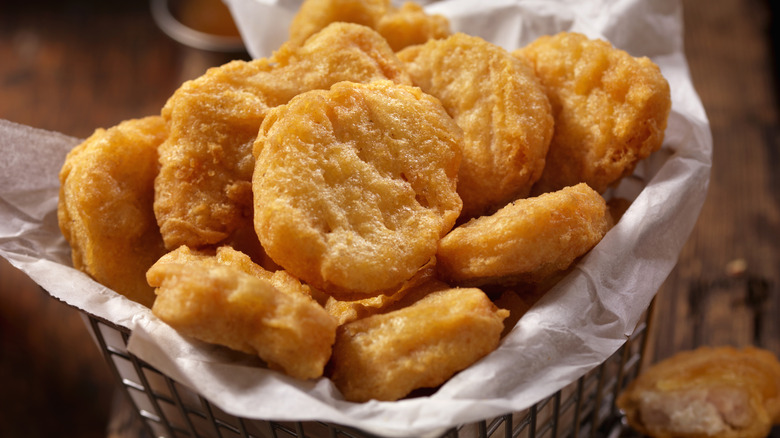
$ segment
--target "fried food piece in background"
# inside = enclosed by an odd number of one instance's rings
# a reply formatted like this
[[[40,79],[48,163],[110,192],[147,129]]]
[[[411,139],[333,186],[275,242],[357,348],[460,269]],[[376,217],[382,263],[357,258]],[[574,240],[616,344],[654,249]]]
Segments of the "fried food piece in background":
[[[289,27],[289,43],[295,45],[303,45],[307,39],[332,23],[341,22],[358,24],[372,28],[387,11],[391,6],[389,0],[305,0],[301,5],[292,20]]]
[[[430,41],[424,45],[407,48],[398,53],[416,85],[439,99],[464,132],[463,160],[459,174],[458,191],[463,201],[463,217],[468,218],[490,213],[516,199],[527,196],[542,172],[553,131],[553,120],[549,102],[531,67],[502,48],[477,37],[461,34],[456,34],[446,39]]]
[[[510,314],[504,321],[504,330],[501,337],[507,336],[521,318],[551,289],[571,270],[569,269],[554,274],[545,278],[542,282],[518,284],[508,288],[501,290],[493,300],[494,304],[503,309],[509,310]]]
[[[280,370],[293,377],[304,379],[316,378],[322,375],[324,368],[330,357],[337,323],[323,308],[308,296],[295,290],[306,287],[288,277],[274,280],[274,274],[259,271],[260,267],[251,265],[249,261],[226,247],[216,256],[179,249],[163,258],[149,269],[147,275],[148,283],[156,288],[157,298],[151,310],[156,316],[182,334],[208,343],[219,344],[238,351],[256,355],[266,361],[271,369]]]
[[[411,45],[421,44],[431,39],[448,37],[450,33],[449,21],[443,16],[427,14],[422,7],[412,2],[406,2],[399,8],[394,7],[389,0],[305,0],[291,22],[289,42],[294,45],[302,45],[311,36],[332,23],[341,22],[360,24],[376,30],[384,37],[395,51]]]
[[[265,85],[266,94],[277,96],[274,100],[274,106],[286,103],[294,96],[303,92],[318,89],[327,89],[335,83],[346,81],[365,83],[377,80],[389,80],[401,84],[412,85],[411,79],[404,66],[381,35],[369,27],[350,23],[332,23],[307,40],[303,46],[298,46],[288,42],[280,47],[270,59],[274,66],[274,73]]]
[[[440,241],[437,256],[437,268],[443,279],[462,285],[536,283],[567,268],[578,258],[595,246],[608,231],[611,221],[605,200],[586,184],[582,183],[559,191],[517,201],[504,207],[492,215],[474,219],[454,229]]]
[[[405,2],[398,8],[392,8],[376,23],[375,28],[388,42],[391,47],[397,52],[407,47],[425,43],[430,40],[446,38],[451,35],[449,20],[442,15],[426,13],[420,5],[412,2]]]
[[[68,154],[59,174],[60,186],[57,215],[60,229],[72,249],[72,259],[74,267],[92,276],[95,280],[132,300],[151,307],[155,297],[153,289],[146,283],[145,272],[165,251],[153,211],[154,190],[153,185],[158,169],[157,147],[166,138],[167,132],[163,119],[157,115],[147,118],[128,120],[108,129],[99,129]]]
[[[657,437],[729,437],[756,438],[768,436],[773,424],[780,424],[780,362],[770,351],[752,347],[738,349],[731,347],[701,347],[695,350],[681,352],[650,367],[628,386],[617,400],[618,407],[625,412],[630,426],[644,434]]]
[[[331,294],[375,294],[395,289],[415,274],[435,254],[437,241],[452,228],[462,206],[456,190],[462,133],[438,101],[415,87],[399,85],[389,81],[376,81],[369,84],[342,82],[325,91],[313,91],[297,96],[287,104],[271,111],[262,126],[255,145],[256,165],[253,182],[255,201],[255,229],[263,246],[272,259],[295,276],[316,288]]]
[[[637,163],[661,147],[671,106],[670,89],[658,66],[646,57],[634,57],[602,40],[592,40],[581,34],[564,32],[553,36],[543,36],[512,54],[530,62],[545,88],[555,116],[555,130],[548,155],[545,171],[534,189],[535,194],[556,190],[584,181],[601,193],[624,177],[632,173]]]
[[[373,399],[389,401],[400,399],[415,389],[436,387],[458,372],[466,368],[492,351],[498,346],[504,318],[508,317],[508,311],[497,308],[480,289],[445,289],[430,293],[416,303],[398,310],[361,319],[339,327],[333,351],[331,379],[347,400],[361,402]]]
[[[312,37],[304,46],[285,45],[270,58],[251,61],[235,61],[210,69],[199,78],[186,82],[170,97],[162,111],[170,130],[170,136],[159,148],[161,168],[155,183],[155,212],[167,249],[172,250],[183,244],[195,248],[232,241],[235,234],[252,229],[252,205],[251,178],[254,167],[252,147],[261,123],[269,109],[285,103],[295,95],[311,89],[325,89],[340,81],[366,82],[377,79],[387,79],[404,83],[412,83],[400,62],[382,37],[368,27],[337,22]]]

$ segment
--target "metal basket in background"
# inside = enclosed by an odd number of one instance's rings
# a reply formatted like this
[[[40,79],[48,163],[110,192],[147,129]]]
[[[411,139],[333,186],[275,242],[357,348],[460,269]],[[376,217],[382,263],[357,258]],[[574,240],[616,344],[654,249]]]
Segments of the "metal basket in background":
[[[281,438],[327,437],[332,438],[365,438],[374,436],[352,428],[321,422],[279,422],[239,418],[226,413],[187,387],[178,383],[127,351],[127,344],[130,334],[129,330],[83,311],[84,318],[110,368],[113,375],[137,413],[150,437]],[[639,373],[649,337],[653,305],[651,304],[632,335],[620,349],[604,362],[568,386],[522,412],[516,412],[447,430],[440,438],[593,437],[615,437],[621,434],[624,426],[615,403],[617,396]]]

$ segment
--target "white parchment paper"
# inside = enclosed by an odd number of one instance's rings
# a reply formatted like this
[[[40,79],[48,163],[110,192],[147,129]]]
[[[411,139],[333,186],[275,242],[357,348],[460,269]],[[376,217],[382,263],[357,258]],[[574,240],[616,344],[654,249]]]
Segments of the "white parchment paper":
[[[67,152],[81,140],[0,120],[0,254],[54,296],[68,304],[131,329],[129,350],[181,383],[191,387],[231,415],[268,420],[325,420],[388,436],[432,436],[450,427],[524,409],[572,382],[610,356],[625,341],[674,264],[697,219],[708,186],[712,146],[708,120],[690,78],[682,43],[682,9],[676,0],[493,0],[489,2],[446,0],[425,5],[428,11],[445,14],[455,30],[479,36],[511,50],[523,46],[540,35],[570,30],[605,39],[636,56],[648,56],[656,62],[671,85],[673,104],[663,148],[640,165],[635,174],[611,193],[635,200],[622,219],[572,272],[529,311],[493,353],[447,382],[434,395],[392,402],[348,403],[327,379],[303,382],[260,367],[246,356],[183,338],[155,318],[149,310],[124,298],[71,268],[69,249],[58,229],[56,215],[59,170]],[[252,56],[267,56],[286,39],[287,26],[300,2],[293,0],[227,0]]]

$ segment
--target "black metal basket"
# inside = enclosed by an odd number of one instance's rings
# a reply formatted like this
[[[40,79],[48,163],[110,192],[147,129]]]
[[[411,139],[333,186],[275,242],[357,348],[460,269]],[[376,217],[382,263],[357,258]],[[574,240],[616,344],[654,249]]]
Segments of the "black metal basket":
[[[350,427],[321,422],[281,422],[240,418],[226,413],[189,388],[175,381],[127,351],[127,344],[130,334],[130,330],[85,312],[85,319],[116,380],[141,418],[143,424],[150,437],[209,437],[225,438],[232,437],[273,438],[292,437],[365,438],[375,436]],[[624,433],[625,426],[615,403],[617,396],[639,373],[648,341],[653,305],[651,304],[632,335],[620,349],[605,361],[568,386],[522,412],[516,412],[453,428],[444,433],[440,438],[559,437],[616,437]]]

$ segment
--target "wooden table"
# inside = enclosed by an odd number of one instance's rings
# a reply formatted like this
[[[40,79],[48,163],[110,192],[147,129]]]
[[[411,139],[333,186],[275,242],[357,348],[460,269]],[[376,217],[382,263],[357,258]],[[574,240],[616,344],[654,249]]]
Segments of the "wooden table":
[[[680,257],[679,263],[658,294],[654,338],[648,358],[652,360],[669,356],[676,351],[706,344],[761,345],[780,355],[780,253],[777,242],[780,231],[780,151],[776,59],[777,29],[769,14],[772,2],[765,0],[685,0],[686,48],[693,78],[711,121],[714,143],[714,161],[709,194],[700,219]],[[13,2],[0,16],[0,118],[86,138],[96,127],[109,127],[125,119],[158,113],[168,96],[185,80],[200,75],[206,68],[246,54],[221,54],[190,49],[172,41],[154,25],[146,2],[62,1]],[[2,259],[0,263],[0,382],[4,393],[0,407],[0,436],[64,436],[95,437],[116,434],[122,427],[109,421],[124,418],[110,413],[115,395],[109,372],[76,311],[49,297]]]

